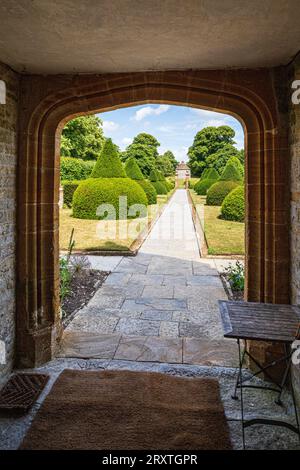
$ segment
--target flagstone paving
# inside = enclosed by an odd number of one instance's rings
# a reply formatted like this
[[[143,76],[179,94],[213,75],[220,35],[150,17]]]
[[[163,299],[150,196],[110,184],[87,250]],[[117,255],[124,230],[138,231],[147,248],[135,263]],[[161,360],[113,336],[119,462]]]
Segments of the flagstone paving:
[[[236,346],[231,340],[224,340],[219,317],[218,300],[227,298],[214,260],[200,258],[197,239],[185,190],[177,190],[138,253],[135,257],[119,257],[114,261],[107,259],[103,261],[92,260],[95,265],[112,266],[112,272],[87,305],[75,317],[66,330],[67,340],[59,353],[66,357],[76,357],[76,350],[80,351],[80,357],[87,357],[162,362],[236,366]],[[87,334],[92,335],[91,348],[88,342]],[[97,350],[97,340],[100,346]]]

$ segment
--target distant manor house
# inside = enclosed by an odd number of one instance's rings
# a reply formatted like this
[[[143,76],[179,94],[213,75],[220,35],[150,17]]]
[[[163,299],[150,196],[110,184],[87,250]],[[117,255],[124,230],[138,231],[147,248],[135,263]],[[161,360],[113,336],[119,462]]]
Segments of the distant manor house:
[[[191,173],[190,169],[187,165],[187,164],[182,161],[182,162],[177,165],[176,170],[176,177],[179,179],[188,179],[191,177]]]

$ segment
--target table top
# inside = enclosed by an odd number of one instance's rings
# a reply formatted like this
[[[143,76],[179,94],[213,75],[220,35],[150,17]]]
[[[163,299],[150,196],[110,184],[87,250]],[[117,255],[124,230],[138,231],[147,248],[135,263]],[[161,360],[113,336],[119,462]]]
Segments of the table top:
[[[219,306],[224,333],[224,337],[230,338],[249,339],[265,341],[270,341],[286,343],[292,343],[296,338],[297,332],[299,336],[300,316],[300,308],[294,305],[272,304],[262,303],[231,301],[219,301]]]

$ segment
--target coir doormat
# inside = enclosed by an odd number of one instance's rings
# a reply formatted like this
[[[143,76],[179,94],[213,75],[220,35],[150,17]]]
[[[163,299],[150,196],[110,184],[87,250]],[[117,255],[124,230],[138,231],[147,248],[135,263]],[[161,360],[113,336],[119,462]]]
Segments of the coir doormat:
[[[60,449],[64,450],[79,449],[145,450],[168,449],[231,449],[228,428],[220,398],[218,382],[214,379],[181,378],[157,373],[122,371],[85,371],[65,370],[57,380],[38,412],[22,444],[20,449],[45,449],[49,450]]]
[[[0,409],[5,411],[9,410],[23,412],[27,412],[37,399],[47,383],[49,378],[49,376],[43,374],[27,373],[19,373],[13,375],[4,386],[0,392]]]

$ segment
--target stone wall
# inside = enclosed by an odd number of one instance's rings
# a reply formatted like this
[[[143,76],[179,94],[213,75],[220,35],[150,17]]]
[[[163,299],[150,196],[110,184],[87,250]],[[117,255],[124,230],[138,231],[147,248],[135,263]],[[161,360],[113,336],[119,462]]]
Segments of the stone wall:
[[[6,84],[6,104],[0,104],[0,340],[4,341],[6,353],[6,364],[0,364],[0,382],[4,380],[6,376],[10,371],[13,365],[15,344],[15,257],[16,245],[15,241],[16,235],[16,175],[17,153],[17,131],[18,109],[19,80],[17,75],[7,67],[0,63],[0,80],[4,80]]]
[[[291,161],[291,245],[291,302],[294,304],[300,305],[300,104],[293,104],[291,101],[290,122],[290,139]],[[290,75],[290,83],[294,80],[300,80],[300,55],[291,66]],[[300,366],[294,366],[293,369],[294,381],[296,386],[297,395],[300,403]]]

